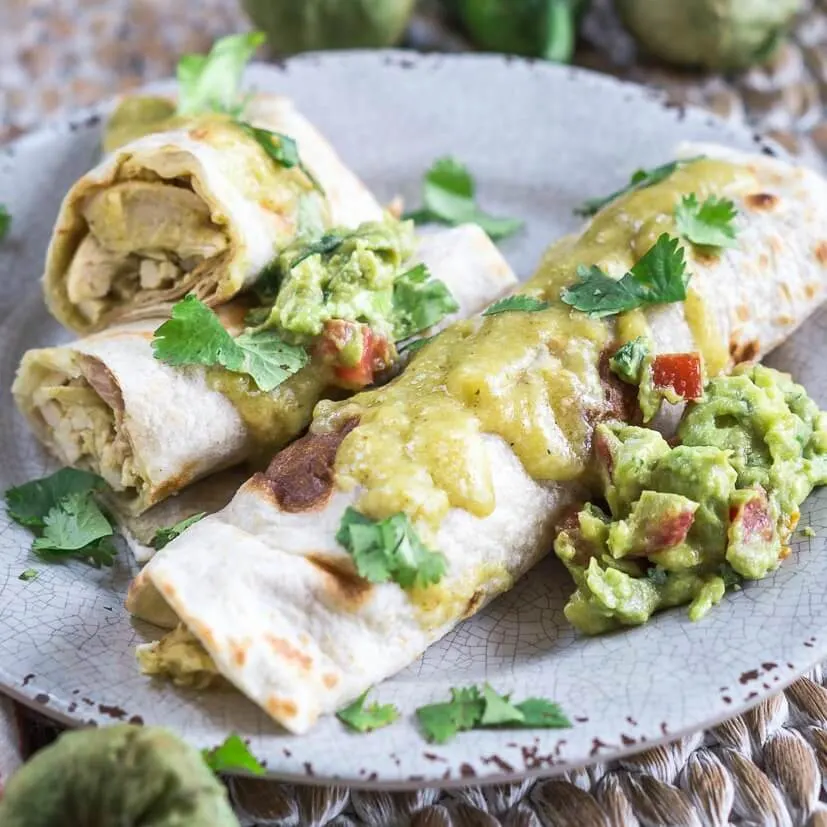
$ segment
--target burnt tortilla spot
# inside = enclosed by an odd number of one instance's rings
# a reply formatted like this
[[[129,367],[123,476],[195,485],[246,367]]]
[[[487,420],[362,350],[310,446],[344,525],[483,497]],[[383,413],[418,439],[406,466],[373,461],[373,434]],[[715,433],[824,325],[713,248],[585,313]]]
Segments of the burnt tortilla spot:
[[[759,344],[754,340],[742,344],[732,338],[729,347],[730,356],[735,364],[754,360],[757,356],[760,350]]]
[[[337,433],[309,433],[277,454],[264,474],[256,474],[252,480],[254,485],[267,489],[281,509],[286,512],[297,513],[319,510],[325,506],[332,493],[334,485],[334,461],[339,447],[347,435],[359,422],[351,418]]]
[[[324,578],[324,586],[325,592],[333,604],[347,610],[356,610],[366,601],[372,592],[372,583],[360,577],[353,571],[342,567],[345,561],[319,553],[309,553],[305,558],[308,562],[317,568]]]
[[[759,192],[750,194],[745,197],[745,201],[748,207],[757,210],[769,210],[776,206],[779,200],[775,194]]]

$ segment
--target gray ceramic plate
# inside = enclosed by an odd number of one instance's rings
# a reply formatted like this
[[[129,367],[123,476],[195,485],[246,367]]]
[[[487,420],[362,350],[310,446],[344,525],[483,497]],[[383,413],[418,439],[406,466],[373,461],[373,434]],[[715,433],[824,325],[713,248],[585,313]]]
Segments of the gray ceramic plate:
[[[544,774],[638,749],[723,719],[781,687],[827,653],[827,619],[823,598],[827,572],[827,491],[810,498],[801,521],[816,528],[819,537],[802,542],[777,575],[726,599],[705,621],[692,625],[681,610],[665,613],[644,628],[591,640],[579,638],[565,625],[561,610],[572,585],[551,560],[535,569],[512,591],[429,650],[421,660],[379,688],[378,699],[396,703],[404,715],[398,724],[370,735],[349,735],[335,719],[325,720],[305,738],[286,736],[238,694],[183,692],[145,679],[136,668],[133,651],[153,630],[131,623],[121,604],[132,569],[124,553],[114,570],[95,571],[81,564],[44,566],[29,555],[30,535],[0,517],[0,687],[53,715],[79,723],[136,720],[170,726],[200,746],[215,745],[232,729],[252,739],[252,747],[274,774],[305,780],[340,780],[355,784],[457,783]],[[283,69],[256,67],[248,77],[253,86],[292,95],[383,199],[401,192],[415,205],[419,178],[434,158],[451,153],[466,162],[476,175],[484,205],[493,211],[526,218],[527,231],[502,245],[505,253],[523,276],[531,271],[545,245],[578,225],[571,208],[587,196],[613,191],[636,167],[665,162],[680,139],[716,140],[760,150],[756,137],[697,112],[668,108],[648,92],[584,72],[492,57],[427,57],[376,53],[303,57]],[[68,336],[46,315],[37,285],[47,240],[62,194],[96,159],[100,120],[94,113],[32,135],[0,153],[0,198],[14,214],[14,232],[0,250],[0,456],[0,487],[21,482],[51,469],[12,405],[8,389],[21,353],[27,348],[64,341]],[[447,697],[450,687],[486,681],[518,698],[540,694],[559,700],[576,724],[568,731],[484,731],[465,733],[446,746],[427,745],[412,718],[416,706]],[[813,320],[774,357],[827,403],[827,364],[821,355],[827,316]],[[19,573],[33,564],[41,573],[32,583],[19,581]]]

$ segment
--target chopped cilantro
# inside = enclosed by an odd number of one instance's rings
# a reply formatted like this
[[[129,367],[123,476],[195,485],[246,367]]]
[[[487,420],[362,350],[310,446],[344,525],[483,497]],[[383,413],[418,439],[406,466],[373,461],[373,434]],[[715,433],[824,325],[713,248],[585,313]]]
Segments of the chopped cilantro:
[[[340,233],[330,232],[321,236],[318,240],[308,243],[300,253],[294,258],[290,264],[291,270],[308,258],[315,255],[326,255],[335,252],[342,244],[348,236]]]
[[[683,250],[678,239],[664,233],[634,267],[620,279],[613,279],[596,266],[579,266],[577,272],[580,282],[563,290],[561,297],[564,302],[596,319],[647,306],[682,301],[686,299],[686,289],[690,275],[686,268]]]
[[[610,370],[627,383],[636,385],[640,383],[643,364],[649,352],[649,345],[644,337],[638,337],[623,344],[610,358],[609,362]]]
[[[659,566],[656,565],[649,568],[646,573],[648,578],[654,585],[659,586],[665,585],[667,581],[668,575],[667,571]]]
[[[523,226],[523,222],[517,219],[493,217],[479,208],[475,200],[476,189],[474,179],[466,167],[454,159],[448,157],[437,160],[425,175],[423,186],[423,208],[406,215],[418,223],[436,222],[454,226],[466,223],[476,223],[493,239],[498,240],[513,234]]]
[[[224,742],[215,748],[202,750],[202,755],[205,761],[212,771],[216,773],[228,771],[243,771],[255,775],[264,775],[265,769],[261,763],[253,756],[247,745],[238,734],[233,733],[226,738]]]
[[[426,264],[419,264],[395,278],[393,289],[394,336],[397,341],[405,339],[429,328],[441,321],[445,316],[458,310],[459,306],[447,287],[441,280],[433,278]]]
[[[234,338],[224,329],[216,315],[203,303],[193,295],[188,295],[173,306],[171,319],[165,322],[157,329],[152,343],[155,357],[173,366],[197,364],[223,367],[231,372],[248,374],[262,391],[269,392],[307,364],[309,358],[305,349],[285,342],[269,330],[246,332]]]
[[[728,199],[711,196],[702,203],[698,203],[697,196],[693,193],[683,197],[674,211],[677,228],[680,235],[695,245],[706,247],[730,247],[735,245],[736,230],[734,222],[738,212],[734,203]]]
[[[286,168],[291,168],[300,164],[298,148],[295,140],[287,135],[254,126],[244,121],[237,121],[238,126],[246,133],[255,139],[273,161]]]
[[[678,168],[692,162],[700,160],[702,156],[670,162],[649,170],[645,169],[640,169],[635,172],[627,185],[605,197],[590,199],[574,211],[577,215],[591,216],[607,205],[624,195],[635,190],[646,188],[659,183],[673,174]]]
[[[538,312],[549,308],[549,303],[529,296],[521,295],[514,295],[498,300],[488,307],[482,314],[484,316],[489,316],[507,312],[519,311],[524,312]]]
[[[343,516],[335,539],[352,555],[358,575],[371,582],[380,583],[392,581],[407,589],[414,587],[424,588],[439,581],[445,573],[447,561],[441,553],[431,551],[421,542],[406,514],[400,513],[379,521],[372,520],[349,506]]]
[[[228,36],[215,41],[208,55],[196,54],[185,55],[178,61],[177,76],[179,84],[178,113],[186,115],[214,111],[237,115],[242,107],[239,97],[241,78],[245,67],[257,49],[267,39],[261,31]]]
[[[739,588],[744,578],[736,572],[729,563],[723,562],[718,569],[718,574],[723,581],[726,588],[729,589]]]
[[[25,582],[29,582],[37,578],[38,574],[37,570],[31,568],[27,568],[22,572],[18,575],[18,579]]]
[[[428,705],[417,709],[417,717],[428,740],[438,743],[445,743],[459,732],[472,729],[502,726],[522,728],[568,728],[572,725],[557,704],[542,698],[530,698],[518,704],[511,703],[510,696],[502,696],[486,683],[481,691],[475,686],[459,689],[451,689],[451,701]]]
[[[382,705],[375,703],[365,706],[365,701],[369,690],[360,696],[352,703],[336,713],[338,718],[349,727],[354,730],[363,733],[372,731],[386,726],[397,720],[399,716],[398,710],[391,704]]]
[[[200,512],[182,520],[170,526],[159,528],[156,532],[152,541],[152,545],[154,549],[159,550],[163,548],[192,525],[205,517],[207,512]]]

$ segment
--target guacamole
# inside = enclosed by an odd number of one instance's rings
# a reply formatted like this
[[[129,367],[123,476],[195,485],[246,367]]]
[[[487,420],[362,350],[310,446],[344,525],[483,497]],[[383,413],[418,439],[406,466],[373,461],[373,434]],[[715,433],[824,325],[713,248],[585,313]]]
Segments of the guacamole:
[[[289,246],[279,255],[277,268],[278,292],[268,314],[260,324],[260,328],[275,328],[296,342],[305,343],[322,332],[325,322],[334,319],[343,319],[365,323],[378,333],[390,339],[393,333],[394,301],[394,283],[404,263],[415,252],[414,222],[399,222],[388,216],[383,222],[366,222],[355,230],[339,228],[330,231],[315,242],[300,240]]]
[[[555,551],[573,576],[578,589],[564,610],[567,617],[579,630],[592,635],[623,625],[640,625],[659,609],[688,603],[690,618],[699,619],[742,579],[761,579],[777,568],[788,552],[786,545],[798,521],[800,505],[814,487],[827,482],[827,417],[788,375],[759,365],[749,365],[707,384],[703,400],[690,404],[678,429],[678,445],[671,445],[655,430],[618,423],[599,424],[594,442],[600,480],[599,489],[608,511],[590,503],[565,521],[555,542]]]

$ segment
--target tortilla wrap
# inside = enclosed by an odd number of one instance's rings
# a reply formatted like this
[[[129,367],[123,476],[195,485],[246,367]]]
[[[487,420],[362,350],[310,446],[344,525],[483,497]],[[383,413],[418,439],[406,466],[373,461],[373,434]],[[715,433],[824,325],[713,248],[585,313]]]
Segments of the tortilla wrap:
[[[150,319],[121,325],[64,346],[28,351],[24,356],[11,391],[39,440],[64,464],[98,472],[111,487],[117,511],[137,515],[204,476],[260,455],[265,462],[273,452],[298,435],[309,423],[314,405],[326,393],[325,375],[311,363],[267,395],[250,386],[245,377],[195,366],[174,368],[154,358],[151,342],[160,320]],[[424,262],[434,277],[443,281],[456,299],[461,317],[472,314],[513,287],[517,280],[495,246],[477,225],[468,225],[421,236],[413,263]],[[235,303],[218,309],[224,325],[230,330],[240,327],[244,309]],[[216,388],[219,381],[244,391],[234,401]],[[237,403],[248,399],[250,411]]]
[[[205,683],[211,669],[223,676],[286,728],[297,733],[414,660],[428,646],[503,591],[551,549],[555,526],[569,505],[583,499],[591,465],[591,431],[602,418],[630,419],[628,388],[602,369],[607,347],[647,326],[655,352],[703,351],[709,366],[725,372],[736,362],[758,357],[790,334],[820,302],[827,284],[827,185],[817,174],[777,160],[709,146],[684,149],[683,157],[706,156],[726,163],[698,162],[663,183],[625,195],[597,215],[579,238],[555,245],[521,293],[552,301],[552,307],[538,312],[502,314],[452,326],[419,352],[398,380],[338,405],[318,405],[309,434],[277,455],[266,472],[253,475],[224,510],[197,523],[157,554],[133,583],[127,603],[131,612],[175,631],[139,652],[144,671]],[[670,216],[676,197],[695,191],[700,200],[711,194],[731,196],[739,209],[737,245],[714,256],[686,245],[692,300],[600,321],[554,302],[563,286],[574,283],[571,250],[618,278],[644,251],[603,245],[618,227],[637,243]],[[335,537],[349,505],[377,520],[398,506],[396,495],[428,547],[445,555],[448,570],[436,586],[407,590],[392,582],[374,584],[358,576],[352,559]],[[438,422],[447,430],[463,396],[499,392],[490,405],[528,399],[547,390],[536,406],[536,417],[551,445],[564,424],[572,438],[558,441],[558,453],[525,451],[536,429],[533,410],[519,404],[514,433],[505,414],[496,422],[467,415],[456,450],[441,440]],[[465,491],[469,506],[457,506],[458,496],[433,513],[418,507],[440,502],[436,494],[451,492],[452,475],[461,478],[465,463],[490,477],[492,498],[485,509]],[[418,459],[417,431],[404,431],[404,419],[416,414],[416,428],[438,442],[429,465]],[[504,350],[493,376],[480,354]],[[374,448],[395,445],[395,431],[408,438],[390,458]],[[416,498],[416,487],[430,485],[436,499]],[[390,477],[396,463],[400,480]]]
[[[285,97],[259,96],[249,102],[243,116],[252,125],[294,138],[302,164],[288,168],[272,159],[252,135],[225,116],[208,115],[171,119],[168,130],[149,134],[116,149],[72,187],[62,203],[47,254],[43,287],[48,309],[63,325],[79,333],[93,332],[118,322],[162,315],[184,294],[192,292],[212,307],[228,301],[252,282],[279,251],[301,233],[314,237],[330,226],[353,226],[382,217],[381,208],[359,179],[344,165],[330,145]]]

